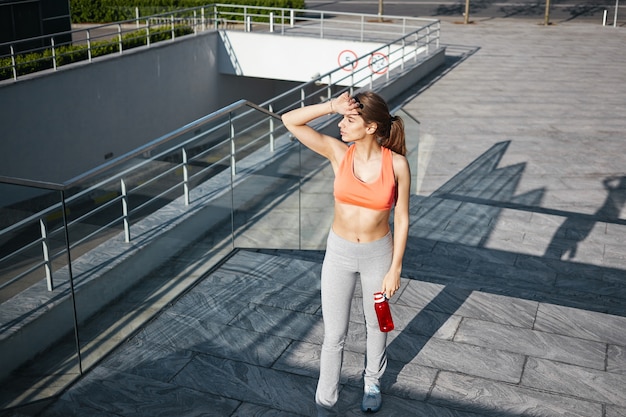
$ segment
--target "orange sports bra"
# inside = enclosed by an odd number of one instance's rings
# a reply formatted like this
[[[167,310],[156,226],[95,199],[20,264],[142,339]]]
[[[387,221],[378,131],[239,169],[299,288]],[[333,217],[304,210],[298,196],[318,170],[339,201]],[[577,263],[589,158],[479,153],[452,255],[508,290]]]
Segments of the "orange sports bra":
[[[354,153],[356,146],[349,146],[347,151],[339,166],[334,182],[334,194],[335,200],[344,203],[381,211],[391,209],[396,199],[396,189],[395,176],[393,170],[393,156],[392,151],[384,147],[381,148],[382,154],[382,163],[380,175],[377,179],[371,182],[363,182],[354,175],[353,167]]]

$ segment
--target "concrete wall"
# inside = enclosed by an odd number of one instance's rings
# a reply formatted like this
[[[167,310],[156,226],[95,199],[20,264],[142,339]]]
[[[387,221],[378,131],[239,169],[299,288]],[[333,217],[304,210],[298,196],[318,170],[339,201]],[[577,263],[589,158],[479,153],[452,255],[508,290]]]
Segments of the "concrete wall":
[[[103,57],[90,64],[86,62],[51,71],[0,84],[0,175],[54,182],[63,182],[103,163],[107,158],[119,156],[226,105],[243,98],[256,102],[261,102],[295,85],[282,81],[251,79],[220,74],[217,67],[219,38],[217,32],[209,32],[155,45],[148,49],[130,51],[122,55]]]
[[[333,81],[337,82],[341,76],[346,76],[346,81],[339,84],[349,85],[352,80],[347,76],[356,71],[358,80],[371,76],[374,80],[400,65],[398,59],[401,53],[409,53],[409,48],[414,48],[417,54],[427,51],[425,47],[393,45],[371,54],[370,53],[382,47],[385,43],[377,42],[361,42],[343,39],[326,39],[291,36],[277,36],[270,34],[263,34],[229,31],[220,34],[223,40],[221,47],[218,64],[221,73],[272,79],[278,79],[307,82],[316,77],[333,71],[342,65],[346,65],[343,70],[334,75]]]

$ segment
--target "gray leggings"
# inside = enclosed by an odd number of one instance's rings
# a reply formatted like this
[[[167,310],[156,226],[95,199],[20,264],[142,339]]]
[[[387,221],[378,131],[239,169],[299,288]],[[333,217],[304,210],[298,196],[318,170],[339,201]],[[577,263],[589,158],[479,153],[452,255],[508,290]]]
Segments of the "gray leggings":
[[[387,334],[379,330],[378,323],[374,308],[373,294],[381,290],[383,279],[391,264],[393,247],[393,242],[391,232],[379,240],[367,243],[357,243],[345,240],[334,233],[331,229],[328,236],[326,252],[321,273],[321,295],[324,324],[324,337],[320,362],[320,374],[316,394],[316,404],[325,408],[332,408],[337,401],[344,346],[349,323],[351,304],[357,280],[360,275],[366,326],[366,352],[364,378],[365,385],[378,383],[386,368],[387,360],[385,351]]]

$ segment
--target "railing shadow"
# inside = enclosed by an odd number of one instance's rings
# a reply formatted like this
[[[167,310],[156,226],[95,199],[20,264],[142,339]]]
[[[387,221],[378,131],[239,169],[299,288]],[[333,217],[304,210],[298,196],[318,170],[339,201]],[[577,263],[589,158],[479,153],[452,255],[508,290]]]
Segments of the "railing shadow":
[[[501,142],[493,146],[428,197],[413,196],[411,203],[411,223],[402,276],[435,284],[442,288],[404,327],[388,345],[389,356],[402,359],[391,362],[382,385],[392,386],[398,382],[398,377],[409,362],[422,363],[418,356],[445,323],[454,316],[475,291],[618,315],[626,316],[626,308],[620,306],[621,294],[607,295],[604,287],[596,283],[603,274],[621,274],[618,270],[607,267],[561,261],[563,254],[575,255],[577,245],[588,236],[597,221],[625,225],[625,220],[619,218],[621,211],[626,204],[626,177],[609,177],[604,182],[608,197],[593,216],[540,208],[545,191],[542,187],[520,195],[516,192],[525,168],[525,163],[502,167],[498,166],[510,142]],[[543,257],[487,248],[494,226],[503,208],[566,217],[565,221],[554,235]],[[567,270],[573,277],[568,278],[571,288],[557,287],[556,280],[561,270]],[[402,294],[398,303],[402,305]],[[604,304],[610,298],[611,304]]]

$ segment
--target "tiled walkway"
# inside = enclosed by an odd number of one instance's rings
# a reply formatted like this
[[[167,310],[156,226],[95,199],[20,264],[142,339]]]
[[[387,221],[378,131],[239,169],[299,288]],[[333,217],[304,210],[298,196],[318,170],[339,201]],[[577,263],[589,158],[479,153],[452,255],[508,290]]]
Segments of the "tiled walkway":
[[[383,416],[543,416],[626,417],[626,109],[626,29],[569,23],[544,28],[531,21],[488,20],[467,26],[443,22],[442,37],[450,55],[448,68],[406,95],[401,112],[421,120],[416,194],[412,198],[411,228],[401,290],[392,307],[397,329],[389,335],[389,368],[383,382]],[[322,255],[321,251],[239,251],[103,361],[42,414],[46,416],[130,417],[135,416],[312,416],[322,328],[318,284]],[[360,378],[364,344],[360,303],[354,302],[339,405],[341,416],[358,416],[362,388]]]

